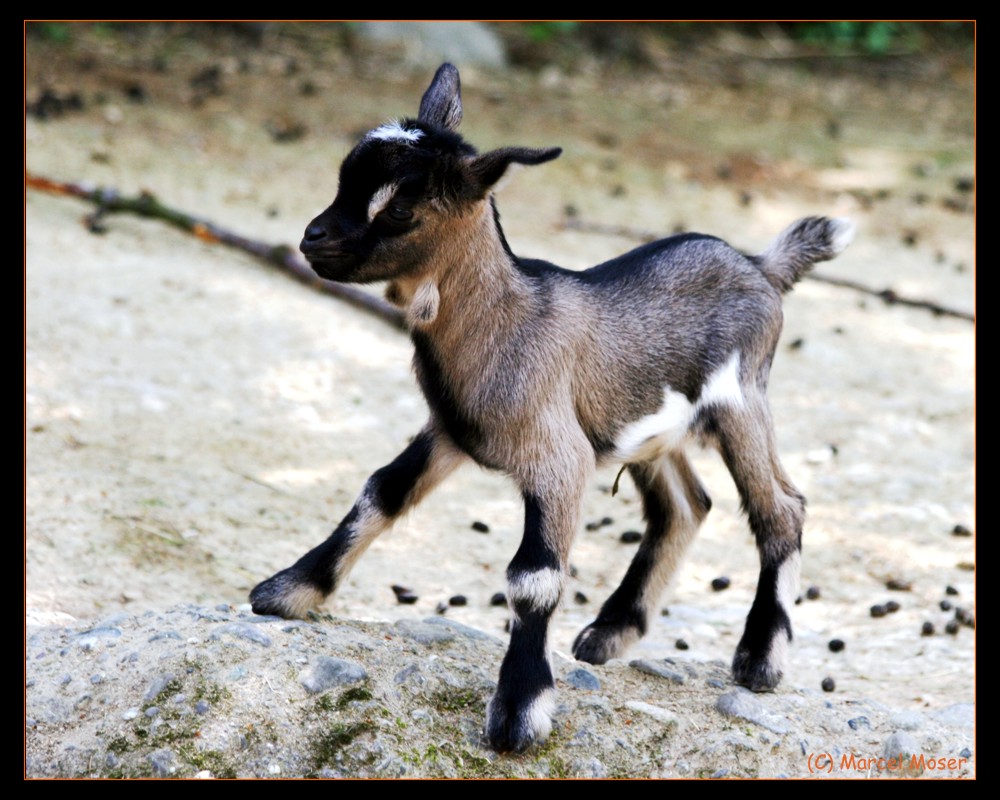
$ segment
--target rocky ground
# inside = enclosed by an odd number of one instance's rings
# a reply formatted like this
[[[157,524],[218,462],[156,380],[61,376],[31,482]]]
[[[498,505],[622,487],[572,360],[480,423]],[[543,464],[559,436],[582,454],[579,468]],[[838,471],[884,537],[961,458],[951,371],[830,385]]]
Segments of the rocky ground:
[[[108,215],[92,233],[80,202],[30,191],[26,198],[26,550],[28,774],[397,775],[808,775],[810,752],[880,756],[892,735],[909,736],[929,758],[972,756],[962,768],[925,774],[974,775],[974,324],[809,280],[786,301],[786,329],[772,375],[771,394],[785,466],[809,499],[802,586],[818,590],[796,608],[793,664],[778,694],[754,698],[728,684],[725,671],[753,596],[757,559],[731,483],[716,455],[696,462],[716,505],[649,634],[630,656],[686,678],[684,684],[619,663],[591,668],[574,685],[568,646],[619,580],[635,547],[620,536],[642,526],[631,486],[611,497],[614,469],[598,473],[573,554],[575,574],[552,630],[563,706],[550,748],[519,759],[496,759],[478,743],[478,725],[502,649],[506,609],[489,604],[518,541],[521,512],[515,489],[497,475],[465,469],[367,553],[321,619],[295,625],[251,618],[239,609],[251,587],[322,539],[373,469],[390,460],[422,423],[426,409],[410,375],[408,340],[378,320],[307,289],[247,257],[186,236],[154,221]],[[876,64],[777,57],[757,43],[723,38],[697,47],[649,45],[645,67],[588,58],[531,69],[463,68],[466,136],[479,145],[561,145],[562,159],[515,176],[498,200],[514,251],[581,268],[636,244],[632,231],[699,230],[754,252],[797,215],[851,215],[860,228],[854,246],[818,271],[967,312],[974,311],[973,82],[969,54],[900,57]],[[26,166],[34,174],[156,194],[165,202],[266,241],[292,243],[335,192],[337,164],[358,134],[387,118],[411,114],[432,70],[387,45],[332,46],[318,28],[274,27],[258,41],[147,29],[120,36],[83,29],[68,42],[28,38]],[[368,678],[311,692],[301,679],[327,668],[325,658],[348,661]],[[568,229],[567,221],[619,226],[623,235]],[[398,605],[391,584],[412,588],[416,604]],[[745,702],[757,718],[727,714]],[[872,616],[892,600],[899,610]]]

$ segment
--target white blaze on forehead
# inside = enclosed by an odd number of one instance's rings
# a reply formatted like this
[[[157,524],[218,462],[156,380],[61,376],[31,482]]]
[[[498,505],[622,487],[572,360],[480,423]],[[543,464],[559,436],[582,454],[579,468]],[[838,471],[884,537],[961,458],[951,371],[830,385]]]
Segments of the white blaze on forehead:
[[[366,139],[374,139],[386,141],[399,141],[413,143],[417,142],[423,135],[423,131],[404,128],[399,121],[394,120],[371,131],[367,134]]]
[[[398,184],[385,184],[374,192],[369,202],[367,212],[367,218],[369,222],[373,221],[376,216],[390,203],[398,188]]]

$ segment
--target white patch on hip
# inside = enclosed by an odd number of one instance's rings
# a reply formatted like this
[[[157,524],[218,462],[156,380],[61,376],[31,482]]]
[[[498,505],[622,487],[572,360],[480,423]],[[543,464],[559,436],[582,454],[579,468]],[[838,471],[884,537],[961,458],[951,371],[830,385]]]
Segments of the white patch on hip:
[[[423,135],[423,131],[404,128],[398,120],[392,120],[369,132],[365,138],[386,141],[399,141],[409,143],[416,143]]]
[[[699,407],[711,404],[741,406],[744,400],[741,386],[739,380],[739,372],[740,360],[738,352],[733,352],[729,359],[721,366],[713,372],[705,384],[697,403]]]
[[[379,213],[386,208],[393,198],[398,188],[397,184],[393,183],[384,185],[374,192],[368,204],[367,215],[368,222],[372,222]]]
[[[625,462],[650,460],[660,452],[676,449],[682,442],[694,417],[695,406],[682,394],[667,387],[664,390],[664,400],[659,410],[628,425],[619,434],[616,446],[616,456]]]
[[[738,352],[733,352],[729,359],[709,376],[696,402],[692,403],[681,393],[674,390],[669,386],[664,387],[664,400],[659,410],[625,426],[616,440],[615,456],[625,462],[647,461],[679,448],[687,436],[691,425],[700,409],[709,405],[742,405],[744,400],[739,378],[740,357]]]
[[[562,589],[562,572],[551,568],[545,568],[530,572],[519,572],[512,576],[508,575],[508,591],[513,609],[518,602],[526,602],[530,604],[533,610],[553,610],[558,603]]]

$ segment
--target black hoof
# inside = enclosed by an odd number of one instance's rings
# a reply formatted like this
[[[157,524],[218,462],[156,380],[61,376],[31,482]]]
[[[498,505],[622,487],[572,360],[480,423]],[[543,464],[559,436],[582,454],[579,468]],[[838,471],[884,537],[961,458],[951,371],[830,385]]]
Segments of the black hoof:
[[[554,690],[547,690],[528,703],[502,702],[497,695],[490,700],[487,713],[486,734],[488,742],[493,749],[501,753],[521,753],[528,749],[532,744],[544,742],[551,729],[551,710],[554,698]]]
[[[609,624],[602,625],[595,621],[585,628],[575,639],[572,650],[576,659],[592,664],[599,665],[622,655],[629,645],[641,636],[638,630],[629,625]]]
[[[746,687],[755,692],[766,692],[773,691],[781,681],[783,674],[782,665],[775,663],[770,654],[753,656],[750,651],[740,647],[736,653],[733,663],[733,675],[736,683]]]
[[[289,619],[304,617],[309,610],[319,605],[326,595],[293,568],[289,568],[280,572],[257,585],[250,593],[250,600],[254,614],[271,615]]]

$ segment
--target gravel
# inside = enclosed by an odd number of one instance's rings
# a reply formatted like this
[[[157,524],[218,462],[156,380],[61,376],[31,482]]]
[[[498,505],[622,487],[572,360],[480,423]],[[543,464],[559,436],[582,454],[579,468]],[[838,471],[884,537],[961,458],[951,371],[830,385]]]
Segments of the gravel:
[[[91,649],[68,646],[91,629],[77,622],[27,629],[26,776],[33,777],[284,777],[335,775],[357,777],[526,777],[533,775],[589,777],[665,777],[723,772],[732,777],[809,775],[806,752],[842,752],[867,748],[872,732],[885,736],[886,745],[936,756],[972,750],[974,717],[965,707],[947,710],[938,717],[895,710],[858,698],[825,700],[819,693],[790,686],[765,695],[733,686],[727,666],[719,662],[636,660],[583,668],[555,653],[552,663],[560,685],[552,742],[516,758],[498,756],[482,745],[483,716],[506,645],[496,637],[440,617],[394,624],[333,620],[295,623],[253,616],[246,608],[212,611],[188,605],[120,620],[117,635],[97,637]],[[969,762],[950,776],[974,776],[974,763]],[[240,634],[251,629],[267,636],[270,645]],[[94,684],[95,664],[101,664],[102,681]],[[154,636],[162,630],[176,631],[179,637]],[[736,729],[725,718],[742,720]]]

